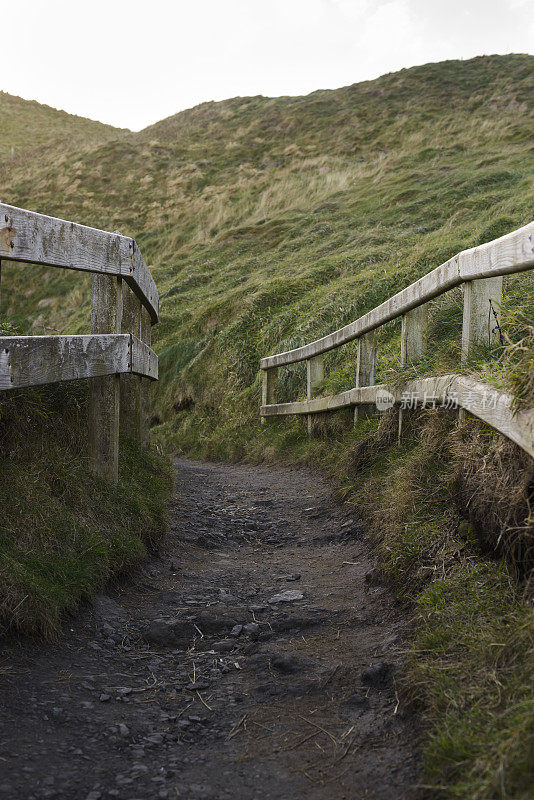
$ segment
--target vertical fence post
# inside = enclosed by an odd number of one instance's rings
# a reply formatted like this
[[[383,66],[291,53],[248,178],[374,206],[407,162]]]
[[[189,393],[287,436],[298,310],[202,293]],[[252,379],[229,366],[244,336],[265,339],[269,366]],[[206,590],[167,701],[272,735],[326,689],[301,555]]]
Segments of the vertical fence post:
[[[375,385],[377,352],[376,331],[374,330],[358,338],[356,381],[356,387],[371,386]],[[355,406],[354,415],[354,422],[372,415],[375,407],[371,404],[360,404]]]
[[[322,354],[306,360],[307,372],[307,399],[310,400],[314,395],[316,388],[324,380],[324,358]],[[312,437],[313,431],[313,414],[307,414],[307,420],[308,436]]]
[[[500,308],[502,301],[503,279],[500,275],[499,277],[473,280],[464,283],[463,327],[462,332],[462,360],[464,363],[477,347],[489,346],[499,340]]]
[[[262,370],[262,406],[274,404],[276,401],[276,392],[278,377],[278,367]],[[260,424],[265,425],[267,418],[262,416]]]
[[[120,383],[120,431],[137,442],[141,444],[142,436],[141,376],[133,374],[123,374],[119,375]],[[123,281],[122,292],[123,311],[121,333],[130,333],[141,339],[141,303],[127,284]]]
[[[428,319],[428,305],[424,304],[409,311],[402,315],[401,326],[401,368],[416,361],[422,357],[426,351]],[[398,411],[398,441],[400,442],[403,418],[403,412],[400,408]]]
[[[401,333],[401,366],[404,366],[419,359],[424,355],[426,348],[426,341],[428,321],[428,308],[426,303],[409,311],[402,316]]]
[[[118,473],[119,399],[120,395],[119,375],[92,378],[90,382],[89,423],[89,453],[96,471],[113,483],[117,483]],[[92,298],[91,303],[91,333],[120,333],[122,314],[122,279],[104,274],[93,274],[91,281]]]
[[[139,376],[140,388],[140,436],[139,440],[142,446],[148,447],[150,442],[150,380],[145,377]],[[151,344],[151,320],[148,310],[141,304],[140,313],[140,326],[139,337],[142,342],[150,347]]]

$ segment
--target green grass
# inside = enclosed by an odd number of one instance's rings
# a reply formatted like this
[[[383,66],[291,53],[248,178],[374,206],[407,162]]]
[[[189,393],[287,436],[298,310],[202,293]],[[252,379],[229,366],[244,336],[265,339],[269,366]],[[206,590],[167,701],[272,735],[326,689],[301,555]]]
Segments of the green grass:
[[[259,358],[298,346],[352,321],[460,250],[491,240],[532,220],[534,205],[532,132],[534,96],[534,57],[511,54],[425,65],[345,88],[292,98],[240,98],[198,106],[132,135],[68,117],[73,133],[69,146],[53,144],[58,119],[48,110],[0,95],[0,110],[9,104],[9,136],[0,127],[0,149],[19,139],[25,158],[4,159],[0,188],[4,201],[136,237],[161,291],[161,323],[154,332],[161,377],[153,391],[154,437],[161,447],[206,458],[298,461],[322,466],[365,518],[391,586],[415,609],[418,619],[413,652],[408,658],[403,691],[421,705],[428,735],[425,757],[427,779],[439,796],[475,800],[529,797],[532,702],[532,615],[522,594],[526,575],[516,566],[527,562],[533,523],[523,518],[531,464],[485,428],[471,424],[459,431],[447,418],[422,418],[399,446],[371,420],[352,429],[348,412],[335,413],[322,423],[324,437],[308,442],[303,421],[286,419],[259,426],[260,383]],[[3,263],[1,317],[29,332],[85,332],[89,326],[89,280],[64,271]],[[466,368],[514,394],[517,406],[532,404],[534,275],[505,277],[503,312],[504,347],[479,353]],[[401,377],[458,370],[463,301],[456,290],[431,303],[429,356]],[[337,392],[354,386],[356,350],[352,343],[327,355],[324,392]],[[380,329],[378,380],[399,380],[399,323]],[[279,398],[287,401],[305,396],[305,367],[301,364],[280,370]],[[32,117],[43,132],[39,151],[31,149],[25,122]],[[134,535],[132,555],[121,551],[110,560],[136,558],[138,542]],[[61,474],[61,448],[58,444],[53,469]]]
[[[6,394],[0,404],[0,504],[5,511],[0,520],[0,630],[16,630],[50,636],[59,630],[63,612],[103,587],[107,581],[137,563],[155,545],[166,529],[166,504],[171,488],[170,467],[154,450],[144,451],[130,441],[121,441],[119,482],[116,488],[92,474],[87,456],[87,395],[84,381],[35,390]]]

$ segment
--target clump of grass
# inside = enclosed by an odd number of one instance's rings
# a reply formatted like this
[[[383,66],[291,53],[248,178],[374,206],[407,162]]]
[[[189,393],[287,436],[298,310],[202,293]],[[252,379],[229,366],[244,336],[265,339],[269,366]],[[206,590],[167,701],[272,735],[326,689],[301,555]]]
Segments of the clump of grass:
[[[23,335],[24,332],[22,328],[8,321],[4,320],[0,320],[0,336],[14,336]]]
[[[507,384],[513,395],[516,408],[534,406],[534,326],[532,319],[523,314],[517,314],[513,315],[514,328],[513,332],[504,334],[506,339],[503,354],[501,358],[504,368]]]
[[[91,473],[86,453],[86,385],[77,382],[42,389],[5,394],[0,403],[0,506],[3,510],[0,521],[0,631],[16,630],[50,637],[59,631],[63,612],[101,588],[107,580],[134,565],[153,547],[166,529],[166,505],[171,483],[169,465],[154,450],[144,451],[128,440],[121,441],[119,482],[116,488]]]
[[[506,797],[527,800],[534,776],[531,755],[534,741],[532,681],[534,677],[534,618],[525,597],[530,582],[525,574],[534,528],[529,504],[533,469],[516,447],[474,420],[458,428],[454,418],[433,412],[408,419],[401,447],[394,440],[394,413],[385,416],[379,426],[350,449],[342,462],[351,472],[347,492],[351,502],[363,513],[377,543],[383,570],[393,587],[410,600],[417,617],[415,637],[401,681],[406,696],[418,704],[427,726],[424,762],[431,796],[477,800]],[[512,560],[499,560],[499,553],[506,553]],[[524,582],[518,584],[517,563]],[[486,555],[479,554],[481,541]]]

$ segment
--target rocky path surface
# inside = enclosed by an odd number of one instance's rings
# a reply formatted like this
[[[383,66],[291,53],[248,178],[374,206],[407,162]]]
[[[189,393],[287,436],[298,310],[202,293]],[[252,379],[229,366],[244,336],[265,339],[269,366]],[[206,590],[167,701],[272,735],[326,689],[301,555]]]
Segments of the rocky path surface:
[[[52,645],[10,641],[2,645],[0,668],[0,797],[9,799],[124,800],[182,799],[187,800],[346,800],[411,798],[417,775],[417,721],[399,704],[394,675],[409,633],[408,620],[389,593],[377,583],[372,554],[358,524],[332,497],[328,484],[309,470],[203,464],[179,459],[171,533],[158,557],[151,559],[132,578],[71,620],[60,640]]]

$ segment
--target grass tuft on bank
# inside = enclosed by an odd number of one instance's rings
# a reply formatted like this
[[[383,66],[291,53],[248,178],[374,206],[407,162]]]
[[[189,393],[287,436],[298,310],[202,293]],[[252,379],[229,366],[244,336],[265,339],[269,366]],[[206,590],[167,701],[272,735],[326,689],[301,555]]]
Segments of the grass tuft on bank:
[[[87,387],[84,381],[44,388],[6,393],[0,399],[0,506],[3,510],[0,525],[0,631],[19,631],[51,637],[59,631],[63,613],[105,586],[106,582],[135,565],[156,545],[166,528],[166,504],[172,484],[168,461],[154,450],[144,451],[131,441],[123,440],[120,445],[120,472],[118,485],[114,487],[92,474],[87,456]]]

